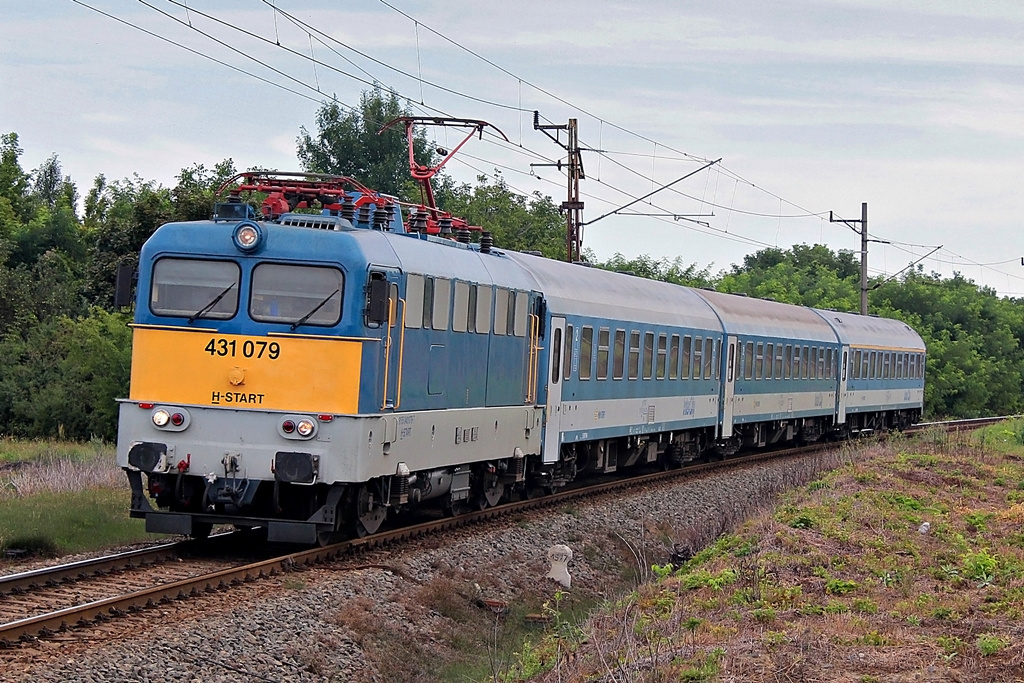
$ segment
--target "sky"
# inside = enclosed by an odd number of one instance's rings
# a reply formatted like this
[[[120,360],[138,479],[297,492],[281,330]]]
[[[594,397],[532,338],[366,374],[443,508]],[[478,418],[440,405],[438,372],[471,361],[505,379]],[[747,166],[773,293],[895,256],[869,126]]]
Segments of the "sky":
[[[793,0],[496,2],[483,0],[55,0],[39,3],[0,0],[0,133],[17,132],[25,170],[35,169],[54,153],[83,196],[100,173],[110,181],[135,176],[172,188],[181,169],[231,158],[239,169],[255,167],[300,171],[295,142],[302,126],[315,133],[316,111],[329,97],[351,107],[375,81],[407,98],[414,114],[487,120],[507,136],[508,144],[491,135],[470,141],[445,169],[461,183],[499,173],[514,191],[566,200],[566,178],[553,164],[566,153],[532,126],[534,109],[544,123],[563,124],[576,117],[583,155],[584,245],[603,261],[616,254],[674,259],[718,273],[760,249],[818,243],[859,252],[859,227],[829,222],[830,210],[836,218],[860,219],[862,203],[868,203],[869,273],[893,276],[918,258],[925,271],[950,276],[954,271],[1003,295],[1024,297],[1024,3],[1019,0]],[[453,130],[427,131],[445,148],[462,140]],[[644,202],[620,209],[635,199],[670,184]]]

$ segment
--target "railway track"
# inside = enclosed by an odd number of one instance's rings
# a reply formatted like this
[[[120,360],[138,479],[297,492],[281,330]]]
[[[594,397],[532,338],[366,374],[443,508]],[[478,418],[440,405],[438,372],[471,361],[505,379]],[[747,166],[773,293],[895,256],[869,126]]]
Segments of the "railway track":
[[[834,442],[759,453],[590,485],[537,498],[518,501],[462,515],[415,524],[323,547],[248,562],[219,558],[196,550],[222,544],[235,533],[209,539],[214,543],[176,543],[0,577],[0,645],[7,645],[135,612],[168,601],[183,599],[290,571],[297,568],[337,560],[343,556],[479,522],[590,497],[728,467],[741,466],[769,458],[797,457],[835,447]],[[1001,417],[916,425],[910,432],[941,428],[951,431],[969,430],[1005,419]]]

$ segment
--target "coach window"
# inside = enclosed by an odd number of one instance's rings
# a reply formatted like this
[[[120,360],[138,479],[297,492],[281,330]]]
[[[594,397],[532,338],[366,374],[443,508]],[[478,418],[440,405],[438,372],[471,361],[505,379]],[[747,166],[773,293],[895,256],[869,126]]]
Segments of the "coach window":
[[[658,339],[656,374],[657,380],[665,379],[666,375],[667,355],[667,345],[668,339],[666,333],[660,333]]]
[[[789,380],[792,376],[792,344],[787,344],[784,348],[784,361],[783,378]]]
[[[637,379],[639,375],[640,343],[640,331],[630,331],[628,379]]]
[[[560,374],[561,346],[561,328],[555,328],[553,336],[551,356],[551,384],[557,384],[559,380]]]
[[[818,358],[818,379],[826,379],[826,363],[825,365],[826,349],[823,347],[819,347]]]
[[[572,367],[572,353],[574,342],[574,329],[572,324],[566,326],[563,366],[563,379],[568,381],[571,377]]]
[[[423,292],[424,288],[424,279],[422,275],[414,274],[408,274],[406,282],[406,300],[405,323],[406,327],[412,329],[420,328],[422,323]]]
[[[754,375],[754,342],[746,342],[743,366],[743,377],[748,380],[753,379]]]
[[[691,368],[692,346],[692,339],[690,335],[686,335],[683,339],[682,358],[682,365],[680,374],[680,378],[685,380],[690,378]]]
[[[475,315],[474,319],[475,325],[474,329],[477,333],[488,334],[491,328],[491,311],[492,287],[488,285],[475,286],[476,293],[475,308]]]
[[[529,313],[529,293],[521,291],[515,293],[515,311],[513,332],[516,337],[525,337],[528,329]]]
[[[761,380],[764,378],[764,343],[759,341],[756,345],[755,354],[754,379]]]
[[[646,332],[644,336],[643,359],[643,379],[648,380],[652,378],[653,374],[654,339],[654,332]]]
[[[613,360],[613,379],[617,380],[621,380],[624,375],[625,343],[625,330],[621,329],[617,329],[614,337]]]
[[[509,290],[502,288],[495,288],[494,324],[493,327],[495,335],[506,335],[508,328],[509,302]]]
[[[456,280],[454,291],[454,297],[452,323],[452,328],[454,332],[466,332],[469,326],[470,312],[470,284]]]
[[[610,343],[610,332],[609,328],[600,328],[598,334],[597,361],[597,380],[605,380],[608,375],[609,349]]]
[[[825,352],[826,362],[825,360],[826,370],[826,378],[831,379],[835,378],[835,374],[833,362],[833,348],[828,348]]]
[[[703,359],[703,338],[697,335],[694,339],[693,354],[693,373],[692,375],[693,379],[700,379],[702,375]]]
[[[201,318],[218,319],[231,319],[238,311],[240,270],[236,263],[229,261],[216,261],[173,258],[162,258],[154,264],[150,297],[150,309],[156,315],[165,316],[188,317],[191,322]],[[305,311],[295,314],[292,319],[300,317]],[[341,274],[338,270],[339,286]],[[337,302],[340,307],[340,295]]]
[[[775,352],[774,373],[774,377],[779,380],[783,379],[783,356],[784,348],[782,344],[776,344]]]
[[[860,371],[861,353],[862,353],[860,349],[853,349],[852,372],[852,379],[860,379]]]
[[[712,379],[712,370],[714,363],[714,356],[713,352],[714,344],[714,340],[710,337],[706,337],[704,341],[704,371],[703,373],[704,379]]]
[[[800,379],[801,373],[801,345],[793,345],[792,368],[792,379]]]
[[[290,323],[293,329],[301,325],[334,326],[341,318],[343,282],[342,272],[335,268],[262,263],[253,270],[251,289],[250,314],[253,319],[261,321]]]
[[[670,380],[674,380],[678,378],[678,371],[680,344],[680,339],[679,335],[672,335],[671,338],[669,347],[668,370],[668,377]]]
[[[765,348],[765,379],[770,381],[773,377],[773,369],[774,347],[774,343],[766,343]]]
[[[810,352],[810,347],[806,346],[802,346],[801,361],[801,379],[807,379],[811,376],[809,364]]]
[[[593,358],[593,328],[590,326],[584,326],[582,330],[580,346],[580,358],[579,377],[582,381],[591,379]]]
[[[718,338],[715,342],[714,358],[716,359],[713,370],[713,376],[715,380],[720,380],[721,366],[722,340]]]
[[[449,325],[449,316],[451,301],[451,281],[445,278],[435,278],[434,283],[433,312],[432,321],[432,327],[436,330],[447,330]]]
[[[818,360],[819,352],[818,347],[810,347],[811,354],[809,366],[809,379],[816,379],[820,376],[818,372],[819,366]]]
[[[434,294],[434,288],[435,278],[426,276],[424,282],[422,304],[422,317],[421,321],[423,329],[428,329],[432,327],[433,304]]]

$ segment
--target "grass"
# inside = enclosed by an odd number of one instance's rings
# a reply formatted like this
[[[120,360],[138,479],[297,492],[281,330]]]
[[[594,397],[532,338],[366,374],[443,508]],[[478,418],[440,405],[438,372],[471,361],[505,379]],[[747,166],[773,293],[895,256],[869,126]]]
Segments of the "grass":
[[[116,465],[112,446],[99,442],[34,441],[3,438],[0,442],[0,551],[25,550],[31,555],[55,555],[93,550],[155,538],[145,532],[143,521],[128,518],[130,494],[124,474]]]
[[[695,680],[833,680],[840,671],[845,681],[902,680],[928,669],[935,680],[1020,680],[1022,636],[1018,625],[1024,614],[1024,439],[1024,419],[974,433],[869,445],[849,463],[785,494],[774,509],[753,516],[678,566],[653,567],[653,580],[637,589],[629,598],[607,606],[581,627],[585,637],[561,643],[561,654],[544,680],[613,680],[662,681]]]

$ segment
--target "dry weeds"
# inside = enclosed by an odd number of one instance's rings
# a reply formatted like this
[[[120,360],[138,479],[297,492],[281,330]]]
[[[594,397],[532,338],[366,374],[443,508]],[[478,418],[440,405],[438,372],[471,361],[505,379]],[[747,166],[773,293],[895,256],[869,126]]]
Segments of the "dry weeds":
[[[24,497],[44,493],[66,493],[95,488],[128,489],[128,484],[122,470],[116,466],[112,453],[109,457],[96,457],[81,459],[57,456],[47,456],[34,460],[8,464],[0,470],[0,498]]]

